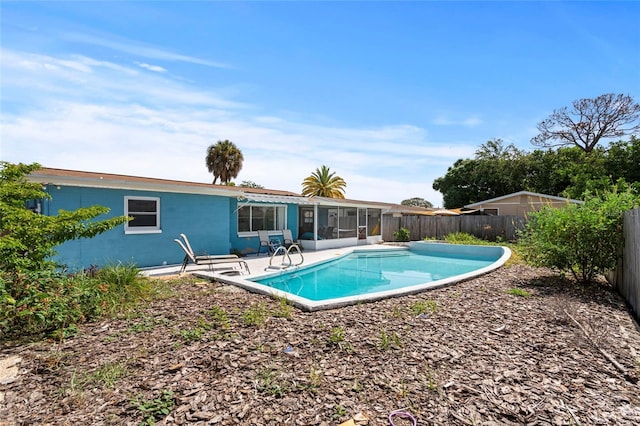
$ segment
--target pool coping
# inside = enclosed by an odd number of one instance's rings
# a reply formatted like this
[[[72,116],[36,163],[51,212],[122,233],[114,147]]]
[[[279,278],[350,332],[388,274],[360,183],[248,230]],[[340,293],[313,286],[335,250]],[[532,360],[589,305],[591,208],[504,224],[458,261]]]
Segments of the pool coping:
[[[311,258],[300,266],[295,266],[282,270],[263,270],[244,275],[229,275],[230,270],[218,271],[193,271],[192,274],[202,278],[213,279],[217,281],[236,286],[253,292],[287,299],[292,304],[302,310],[309,312],[339,308],[365,302],[371,302],[387,298],[404,296],[442,287],[471,279],[488,273],[504,265],[511,255],[511,251],[508,247],[500,246],[461,245],[438,243],[438,248],[453,247],[461,248],[465,247],[469,250],[492,248],[494,250],[501,248],[503,252],[499,259],[487,266],[473,271],[439,280],[397,289],[382,291],[364,295],[351,296],[315,301],[276,289],[250,280],[275,276],[328,262],[340,257],[346,256],[354,252],[369,251],[409,250],[410,246],[414,248],[414,243],[410,243],[409,246],[392,246],[387,245],[346,247],[341,249],[325,250],[302,255]],[[255,268],[259,265],[265,265],[267,262],[250,262],[250,268]],[[428,242],[415,242],[415,244],[437,244]]]

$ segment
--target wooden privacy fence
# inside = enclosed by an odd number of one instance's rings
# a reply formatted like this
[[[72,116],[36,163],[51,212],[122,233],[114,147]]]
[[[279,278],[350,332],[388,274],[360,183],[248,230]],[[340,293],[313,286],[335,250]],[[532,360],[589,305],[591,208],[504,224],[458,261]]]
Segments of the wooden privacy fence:
[[[394,233],[401,228],[405,228],[409,230],[411,240],[415,241],[430,238],[441,239],[450,233],[461,232],[469,234],[485,240],[494,241],[500,236],[503,240],[509,241],[517,239],[518,230],[523,230],[527,219],[517,216],[492,216],[476,215],[442,216],[409,215],[395,218],[391,215],[383,215],[383,229],[382,240],[387,241],[395,241]]]
[[[620,295],[625,299],[632,309],[636,319],[640,319],[640,208],[625,212],[623,229],[624,235],[624,245],[621,259],[616,270],[611,273],[607,274],[607,278],[617,289]]]

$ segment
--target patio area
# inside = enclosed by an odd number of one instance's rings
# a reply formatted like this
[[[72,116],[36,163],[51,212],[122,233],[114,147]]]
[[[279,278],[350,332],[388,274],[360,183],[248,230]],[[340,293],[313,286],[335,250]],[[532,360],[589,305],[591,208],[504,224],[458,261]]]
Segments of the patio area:
[[[272,259],[272,255],[264,253],[259,255],[250,255],[242,258],[246,263],[250,272],[249,274],[243,273],[243,269],[236,263],[205,265],[197,265],[190,263],[185,270],[185,274],[193,273],[199,276],[210,278],[216,278],[221,276],[238,275],[242,274],[242,278],[247,279],[258,277],[267,274],[275,272],[283,263],[288,262],[285,256],[279,254]],[[319,263],[347,254],[355,249],[364,250],[388,249],[398,245],[360,245],[322,250],[308,251],[303,251],[301,260],[299,254],[292,251],[291,256],[292,265],[297,265],[302,260],[301,267],[305,267],[310,265]],[[175,264],[141,269],[141,273],[146,276],[153,277],[180,275],[181,264]],[[270,266],[274,268],[269,269]]]

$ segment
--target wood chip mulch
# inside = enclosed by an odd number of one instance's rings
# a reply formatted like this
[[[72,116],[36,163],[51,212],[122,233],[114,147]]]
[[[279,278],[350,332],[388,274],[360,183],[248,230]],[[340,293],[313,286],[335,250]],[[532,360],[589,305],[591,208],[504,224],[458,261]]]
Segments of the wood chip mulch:
[[[271,298],[220,284],[188,279],[174,281],[174,295],[142,307],[126,317],[83,325],[75,337],[59,342],[45,340],[33,343],[2,342],[0,356],[15,373],[0,380],[0,425],[136,425],[140,424],[249,425],[389,425],[389,414],[398,409],[411,414],[419,425],[640,425],[640,333],[623,300],[604,282],[582,287],[547,270],[516,265],[452,286],[418,294],[309,314]],[[395,416],[394,425],[412,425],[409,417]],[[514,288],[526,291],[524,295],[512,294]]]

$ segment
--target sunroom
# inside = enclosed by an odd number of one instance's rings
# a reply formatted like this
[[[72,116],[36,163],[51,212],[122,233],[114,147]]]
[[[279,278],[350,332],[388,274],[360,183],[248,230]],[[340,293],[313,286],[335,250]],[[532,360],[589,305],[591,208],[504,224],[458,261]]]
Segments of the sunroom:
[[[381,241],[382,205],[371,203],[340,199],[320,197],[311,197],[312,205],[299,205],[298,210],[298,239],[304,249],[313,250],[318,250],[359,245],[372,244]]]

